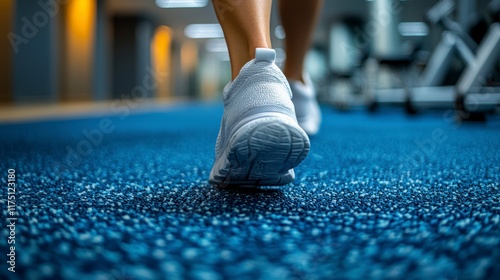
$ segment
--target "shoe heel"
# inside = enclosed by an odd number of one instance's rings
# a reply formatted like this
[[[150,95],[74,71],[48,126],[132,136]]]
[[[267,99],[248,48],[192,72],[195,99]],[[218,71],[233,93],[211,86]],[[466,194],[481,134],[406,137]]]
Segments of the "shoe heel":
[[[219,178],[226,184],[251,185],[284,185],[289,183],[294,180],[293,168],[297,166],[307,156],[310,146],[309,140],[306,134],[298,125],[284,121],[281,119],[272,117],[255,120],[243,126],[234,134],[229,145],[231,147],[227,157],[226,168],[221,169]]]

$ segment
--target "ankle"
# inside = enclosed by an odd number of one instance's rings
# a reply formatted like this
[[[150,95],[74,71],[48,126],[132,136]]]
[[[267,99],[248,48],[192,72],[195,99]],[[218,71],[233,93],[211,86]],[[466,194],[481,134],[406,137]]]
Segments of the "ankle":
[[[290,67],[290,65],[285,64],[284,69],[283,67],[283,72],[286,77],[289,81],[299,81],[303,83],[305,82],[303,75],[303,70],[298,68],[299,67]]]
[[[293,75],[285,73],[284,74],[288,81],[297,81],[303,83],[305,83],[305,81],[302,74],[295,74]]]
[[[255,58],[256,54],[256,49],[259,48],[265,48],[270,49],[271,47],[270,45],[264,42],[260,42],[262,43],[255,43],[250,46],[249,45],[246,53],[239,53],[237,56],[231,57],[232,79],[233,80],[238,76],[241,69],[245,64]]]

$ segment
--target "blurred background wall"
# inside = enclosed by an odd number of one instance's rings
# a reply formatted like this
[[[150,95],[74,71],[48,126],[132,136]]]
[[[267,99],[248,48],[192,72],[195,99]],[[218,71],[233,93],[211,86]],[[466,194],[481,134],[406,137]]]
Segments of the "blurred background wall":
[[[185,1],[165,0],[1,0],[0,5],[0,33],[4,34],[0,47],[0,104],[47,104],[86,101],[94,102],[131,97],[136,98],[166,99],[174,97],[184,97],[200,99],[212,99],[218,97],[223,87],[229,80],[229,67],[227,51],[210,0]],[[440,38],[440,32],[430,27],[428,34],[409,33],[402,35],[398,23],[422,23],[426,12],[437,0],[400,1],[396,0],[326,0],[321,19],[314,38],[313,48],[307,65],[315,77],[329,77],[329,72],[349,59],[348,54],[368,52],[372,49],[394,51],[410,44],[420,45],[423,50],[430,50]],[[278,63],[282,63],[285,57],[281,41],[286,35],[281,31],[277,9],[273,9],[271,30],[274,47],[278,49]],[[487,0],[458,1],[470,9],[486,5]],[[393,5],[389,14],[374,14],[374,8],[378,6]],[[385,28],[384,36],[377,36],[377,29]],[[339,22],[355,23],[346,28],[342,27]]]
[[[12,51],[10,42],[5,39],[0,41],[0,103],[7,103],[11,101],[12,95],[12,58],[11,51]],[[13,16],[13,0],[6,0],[0,2],[0,34],[8,34],[12,30]]]

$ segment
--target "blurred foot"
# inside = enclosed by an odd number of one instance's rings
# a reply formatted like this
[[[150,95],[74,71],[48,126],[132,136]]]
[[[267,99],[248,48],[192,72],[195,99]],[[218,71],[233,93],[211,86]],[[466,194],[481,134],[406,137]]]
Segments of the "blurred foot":
[[[246,64],[235,79],[225,87],[223,95],[224,107],[224,113],[216,145],[216,159],[211,171],[209,182],[214,185],[225,186],[231,185],[268,186],[284,185],[293,181],[295,177],[293,169],[306,157],[310,146],[308,136],[298,124],[296,118],[289,85],[281,70],[275,64],[275,51],[271,49],[260,49],[256,49],[256,58]]]
[[[293,95],[292,100],[294,104],[298,123],[305,132],[310,136],[316,135],[319,130],[320,125],[321,121],[321,114],[319,106],[316,97],[316,93],[311,80],[310,80],[309,76],[305,75],[303,80],[306,82],[298,81],[289,81],[290,87],[292,91]]]

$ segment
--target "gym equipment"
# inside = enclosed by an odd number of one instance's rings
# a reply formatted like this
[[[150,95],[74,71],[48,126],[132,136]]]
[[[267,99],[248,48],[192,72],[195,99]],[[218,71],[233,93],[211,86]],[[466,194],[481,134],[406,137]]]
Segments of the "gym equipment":
[[[500,105],[500,87],[496,86],[488,81],[488,75],[494,71],[500,59],[500,0],[494,0],[488,5],[490,26],[485,36],[478,47],[477,52],[472,63],[468,65],[456,86],[456,99],[455,103],[459,118],[463,120],[481,120],[485,119],[484,112],[494,110],[496,106]]]
[[[414,58],[414,53],[406,55],[395,55],[383,57],[376,57],[377,61],[379,65],[387,65],[391,68],[396,70],[402,83],[403,88],[377,89],[371,94],[369,108],[373,111],[379,104],[404,104],[407,113],[412,114],[416,113],[416,107],[435,108],[448,107],[453,109],[454,90],[454,86],[442,86],[446,75],[451,66],[456,52],[464,60],[466,64],[474,62],[474,51],[478,46],[463,30],[460,25],[451,19],[450,15],[455,8],[455,3],[451,0],[442,0],[432,7],[427,14],[427,20],[429,24],[435,26],[439,25],[443,26],[445,30],[440,41],[430,57],[425,68],[418,77],[411,77],[411,69]]]
[[[415,113],[418,108],[451,108],[456,107],[460,113],[461,119],[484,119],[484,117],[476,117],[485,114],[480,111],[491,110],[500,103],[496,93],[500,91],[490,87],[484,87],[487,75],[494,72],[495,64],[498,60],[500,51],[500,39],[498,18],[499,0],[492,1],[488,8],[492,24],[490,26],[485,38],[482,39],[479,46],[458,23],[451,19],[450,15],[455,8],[454,0],[441,0],[427,12],[427,19],[430,24],[443,26],[445,29],[440,42],[433,53],[421,75],[416,80],[416,85],[412,85],[414,80],[408,77],[409,69],[413,61],[412,55],[400,56],[376,57],[378,65],[387,65],[398,70],[404,88],[373,90],[370,96],[369,109],[374,110],[381,104],[404,104],[407,112],[411,114]],[[466,66],[464,71],[457,82],[457,86],[442,86],[446,74],[453,61],[455,50],[459,54]],[[477,111],[472,114],[471,110]]]

